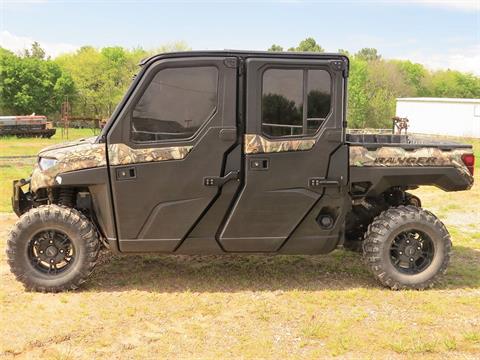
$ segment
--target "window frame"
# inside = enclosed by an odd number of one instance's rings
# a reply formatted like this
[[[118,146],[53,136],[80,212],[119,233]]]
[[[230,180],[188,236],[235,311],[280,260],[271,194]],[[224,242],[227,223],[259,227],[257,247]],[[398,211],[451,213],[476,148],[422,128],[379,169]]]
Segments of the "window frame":
[[[322,129],[333,112],[334,106],[334,83],[332,74],[329,68],[325,66],[314,66],[310,65],[306,66],[298,65],[291,65],[293,66],[272,64],[271,66],[264,68],[260,75],[260,132],[262,136],[271,139],[279,140],[280,139],[296,139],[313,138],[317,136],[321,129]],[[303,74],[302,83],[302,98],[303,102],[302,111],[302,135],[296,135],[274,136],[265,133],[263,129],[263,101],[264,79],[265,73],[269,70],[302,70]],[[330,78],[330,106],[329,111],[324,118],[308,118],[308,70],[321,70],[326,72]],[[305,132],[308,128],[308,120],[313,120],[324,120],[322,124],[314,133],[310,134]]]
[[[177,63],[170,66],[162,66],[149,76],[148,82],[137,95],[128,112],[129,121],[128,122],[128,140],[133,145],[139,146],[146,145],[167,144],[187,142],[192,142],[202,131],[213,118],[217,115],[219,107],[221,71],[218,66],[212,63],[206,64],[179,64]],[[144,141],[133,140],[133,114],[137,105],[141,100],[146,91],[148,90],[150,85],[158,74],[163,70],[181,69],[182,68],[214,68],[216,71],[216,90],[215,107],[207,118],[202,122],[201,126],[197,129],[193,135],[187,138],[175,138],[158,140]]]

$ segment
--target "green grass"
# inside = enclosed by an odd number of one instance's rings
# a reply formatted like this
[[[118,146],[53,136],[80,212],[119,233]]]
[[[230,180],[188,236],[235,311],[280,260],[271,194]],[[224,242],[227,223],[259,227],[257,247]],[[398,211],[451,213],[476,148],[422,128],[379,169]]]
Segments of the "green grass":
[[[14,136],[8,136],[0,137],[0,156],[36,155],[42,148],[55,144],[63,142],[75,140],[81,138],[94,136],[99,133],[99,129],[92,130],[94,129],[69,129],[69,133],[68,140],[66,137],[62,138],[62,132],[60,128],[58,128],[56,133],[51,139],[35,138],[18,138]]]
[[[0,171],[1,175],[0,180],[0,212],[11,212],[12,210],[11,204],[12,188],[12,184],[14,179],[19,179],[24,178],[29,176],[32,170],[32,165],[23,165],[19,166],[13,165],[7,166],[0,166]]]

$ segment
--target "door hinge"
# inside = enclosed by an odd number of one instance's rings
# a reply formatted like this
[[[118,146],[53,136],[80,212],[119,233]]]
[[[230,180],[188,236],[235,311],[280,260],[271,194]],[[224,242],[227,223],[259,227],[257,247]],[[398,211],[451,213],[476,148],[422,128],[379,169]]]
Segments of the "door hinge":
[[[238,66],[238,59],[234,57],[231,57],[224,59],[224,65],[229,68],[237,68]]]
[[[330,62],[330,64],[331,68],[336,71],[342,71],[342,75],[345,79],[346,78],[349,76],[348,66],[348,62],[344,60],[334,60]]]

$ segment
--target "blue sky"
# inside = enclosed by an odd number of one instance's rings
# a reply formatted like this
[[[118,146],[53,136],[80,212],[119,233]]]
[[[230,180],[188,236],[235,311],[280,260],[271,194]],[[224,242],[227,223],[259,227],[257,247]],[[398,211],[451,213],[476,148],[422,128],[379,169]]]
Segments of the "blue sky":
[[[336,51],[341,48],[354,52],[363,47],[376,47],[385,58],[408,58],[434,68],[453,68],[480,73],[480,0],[452,1],[448,0],[358,1],[197,1],[95,1],[91,0],[75,1],[42,0],[28,1],[0,0],[0,45],[15,50],[27,46],[33,40],[39,41],[53,57],[64,51],[70,51],[87,44],[99,47],[114,45],[133,47],[156,48],[164,44],[182,40],[194,49],[266,49],[274,42],[287,48],[310,36],[315,38],[327,51]]]

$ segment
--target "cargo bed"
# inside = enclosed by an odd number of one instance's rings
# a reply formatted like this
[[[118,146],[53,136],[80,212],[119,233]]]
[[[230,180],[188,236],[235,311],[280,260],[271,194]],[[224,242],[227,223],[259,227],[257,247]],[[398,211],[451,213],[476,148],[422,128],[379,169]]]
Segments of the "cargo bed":
[[[347,145],[356,146],[362,146],[372,150],[381,147],[400,147],[404,149],[416,149],[424,147],[433,148],[438,148],[442,150],[465,149],[470,149],[473,147],[468,144],[463,144],[452,141],[447,141],[426,135],[385,134],[379,133],[347,133],[346,138]]]

